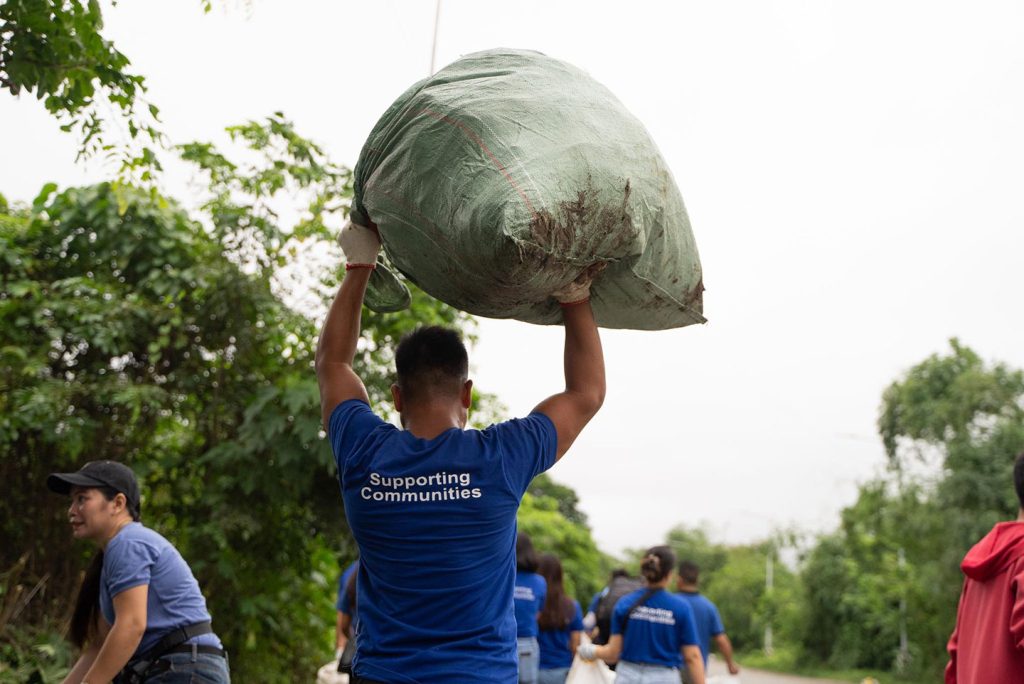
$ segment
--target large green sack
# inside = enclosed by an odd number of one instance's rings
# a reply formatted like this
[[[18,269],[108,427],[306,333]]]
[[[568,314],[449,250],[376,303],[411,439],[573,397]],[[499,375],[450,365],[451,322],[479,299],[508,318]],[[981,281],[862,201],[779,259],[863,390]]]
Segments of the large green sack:
[[[670,172],[647,131],[608,90],[576,67],[536,52],[502,49],[470,54],[408,89],[381,117],[364,145],[355,172],[354,222],[377,226],[389,262],[430,295],[472,314],[546,324],[561,322],[559,307],[550,294],[596,263],[608,264],[592,287],[592,303],[599,326],[612,328],[667,329],[702,322],[702,276],[698,253],[683,202]],[[402,305],[403,287],[381,268],[371,281],[367,304],[384,311]]]

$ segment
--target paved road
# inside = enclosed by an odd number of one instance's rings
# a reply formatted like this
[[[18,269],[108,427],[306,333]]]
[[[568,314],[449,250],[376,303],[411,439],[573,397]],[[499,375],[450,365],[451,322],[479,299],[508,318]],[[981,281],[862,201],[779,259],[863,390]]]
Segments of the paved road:
[[[781,674],[745,668],[740,661],[741,670],[739,680],[741,684],[847,684],[836,680],[805,677]],[[709,677],[716,676],[723,676],[728,674],[725,665],[720,661],[712,658],[708,670]],[[733,684],[729,679],[722,679],[723,683]]]

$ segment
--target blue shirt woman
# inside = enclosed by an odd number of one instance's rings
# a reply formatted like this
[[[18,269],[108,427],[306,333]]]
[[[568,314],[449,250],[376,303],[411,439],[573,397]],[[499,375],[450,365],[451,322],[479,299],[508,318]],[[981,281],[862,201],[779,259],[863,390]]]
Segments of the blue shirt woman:
[[[567,675],[582,635],[583,625],[581,608],[578,602],[566,596],[564,588],[562,565],[557,557],[551,554],[543,554],[540,558],[539,571],[547,584],[547,595],[538,617],[539,632],[537,637],[540,650],[539,674],[538,679],[539,684],[564,684]]]
[[[616,672],[616,684],[676,684],[680,679],[680,669],[684,664],[689,671],[690,681],[696,684],[705,684],[705,673],[692,611],[687,602],[665,591],[675,564],[675,554],[666,546],[658,546],[648,550],[641,564],[641,572],[646,581],[646,587],[626,595],[617,602],[612,615],[611,638],[608,644],[600,646],[589,644],[580,647],[578,652],[582,658],[589,660],[600,658],[609,662],[619,662]]]
[[[514,589],[514,610],[517,627],[518,678],[519,684],[535,684],[538,680],[539,662],[538,625],[537,618],[544,604],[547,592],[546,580],[536,572],[539,566],[539,558],[528,535],[521,532],[517,534],[516,553],[517,568]]]

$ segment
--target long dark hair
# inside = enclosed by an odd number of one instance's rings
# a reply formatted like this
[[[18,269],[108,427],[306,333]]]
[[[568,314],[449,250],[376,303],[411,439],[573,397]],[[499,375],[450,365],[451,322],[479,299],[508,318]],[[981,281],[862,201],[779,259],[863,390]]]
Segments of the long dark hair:
[[[563,581],[563,568],[558,558],[551,554],[541,554],[539,561],[538,573],[546,580],[547,592],[544,604],[538,618],[538,625],[541,630],[558,630],[565,629],[572,620],[575,607],[571,599],[566,596]]]
[[[104,556],[103,550],[97,550],[84,574],[82,583],[79,589],[74,611],[70,620],[69,633],[70,640],[80,650],[98,634],[100,582]],[[109,501],[113,500],[119,492],[111,487],[102,486],[95,488]],[[127,507],[133,521],[139,522],[140,516],[139,505],[129,502]]]
[[[662,545],[648,549],[641,563],[641,573],[650,585],[661,581],[671,573],[676,562],[676,558],[674,553],[670,547]]]
[[[531,539],[527,533],[519,532],[517,536],[516,547],[516,566],[518,571],[536,573],[538,568],[539,562],[538,555],[533,546]]]

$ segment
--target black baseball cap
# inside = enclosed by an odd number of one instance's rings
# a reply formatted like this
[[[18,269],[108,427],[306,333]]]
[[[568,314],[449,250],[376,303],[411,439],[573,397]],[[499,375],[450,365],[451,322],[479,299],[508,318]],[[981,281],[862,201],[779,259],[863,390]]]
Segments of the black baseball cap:
[[[90,461],[75,473],[52,473],[47,478],[47,485],[50,490],[59,494],[69,494],[72,486],[89,487],[109,487],[125,495],[126,499],[130,506],[138,510],[140,506],[140,490],[137,479],[133,471],[127,466],[119,462],[108,460]]]

